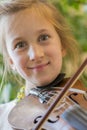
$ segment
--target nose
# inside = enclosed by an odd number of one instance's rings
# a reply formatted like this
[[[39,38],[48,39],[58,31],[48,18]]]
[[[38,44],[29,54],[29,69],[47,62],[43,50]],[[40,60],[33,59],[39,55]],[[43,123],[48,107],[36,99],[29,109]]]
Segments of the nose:
[[[43,57],[44,55],[44,53],[43,48],[39,45],[31,45],[29,48],[28,55],[31,61],[32,60],[37,60]]]

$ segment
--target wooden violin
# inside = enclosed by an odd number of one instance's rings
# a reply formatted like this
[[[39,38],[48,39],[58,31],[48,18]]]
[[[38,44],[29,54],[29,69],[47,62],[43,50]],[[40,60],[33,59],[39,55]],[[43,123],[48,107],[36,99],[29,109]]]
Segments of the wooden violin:
[[[28,96],[27,96],[22,100],[13,108],[8,117],[8,120],[11,126],[14,130],[87,130],[87,88],[83,87],[83,85],[78,79],[81,74],[86,66],[87,64],[87,59],[86,59],[74,75],[69,79],[64,79],[64,80],[60,85],[60,86],[49,91],[50,94],[53,94],[50,98],[47,103],[45,103],[41,104],[38,99],[38,97],[32,95]]]

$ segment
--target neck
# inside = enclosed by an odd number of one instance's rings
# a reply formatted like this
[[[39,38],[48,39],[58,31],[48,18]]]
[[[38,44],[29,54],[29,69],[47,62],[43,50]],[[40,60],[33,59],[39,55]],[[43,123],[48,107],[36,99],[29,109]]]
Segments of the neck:
[[[37,87],[37,88],[46,89],[56,86],[64,79],[65,75],[65,73],[60,73],[56,78],[55,80],[48,84],[44,86],[37,86],[30,82],[28,81],[26,81],[25,95],[27,96],[32,88],[36,88]]]
[[[25,87],[26,85],[25,92],[26,97],[29,93],[31,91],[29,90],[36,87],[34,84],[28,81],[26,81],[26,84]]]

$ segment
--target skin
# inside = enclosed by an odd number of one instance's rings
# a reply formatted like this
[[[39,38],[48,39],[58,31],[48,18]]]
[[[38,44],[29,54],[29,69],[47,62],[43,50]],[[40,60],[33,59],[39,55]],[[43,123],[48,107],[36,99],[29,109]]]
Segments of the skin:
[[[25,9],[27,10],[24,10],[14,14],[12,14],[9,16],[4,17],[3,21],[4,25],[4,29],[5,39],[6,46],[9,57],[9,61],[12,68],[12,69],[16,69],[17,72],[25,79],[27,83],[31,83],[30,82],[36,86],[46,85],[53,81],[61,71],[62,67],[62,60],[66,53],[65,49],[62,46],[60,38],[54,27],[51,23],[49,23],[47,19],[42,16],[37,15],[36,13],[29,9]],[[64,124],[65,123],[63,120],[59,120],[59,126],[63,129],[63,125],[60,126],[60,124]],[[70,129],[71,127],[67,125],[66,126],[67,128],[64,127],[65,129],[69,128],[69,130],[73,130],[75,129]],[[33,102],[37,101],[33,99],[32,98],[31,103],[36,104]],[[31,107],[30,110],[32,109]]]
[[[6,21],[6,23],[4,27],[5,33],[5,38],[7,50],[9,55],[9,59],[11,66],[14,70],[14,67],[18,73],[27,81],[25,82],[30,82],[36,86],[45,85],[53,81],[61,71],[62,65],[62,59],[65,54],[65,50],[62,47],[60,38],[52,24],[48,22],[46,18],[42,16],[36,15],[38,14],[29,9],[26,9],[14,14],[9,15],[11,16],[6,16],[4,20]]]

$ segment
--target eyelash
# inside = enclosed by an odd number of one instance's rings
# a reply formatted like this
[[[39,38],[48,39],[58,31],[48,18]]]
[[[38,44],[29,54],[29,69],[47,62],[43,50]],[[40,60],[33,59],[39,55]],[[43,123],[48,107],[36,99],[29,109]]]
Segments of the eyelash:
[[[21,41],[17,42],[17,43],[14,48],[15,49],[21,49],[19,50],[26,48],[27,47],[27,43],[24,41]],[[51,37],[47,34],[41,34],[38,39],[39,42],[45,42]]]
[[[25,48],[27,44],[25,43],[27,42],[21,41],[19,42],[15,45],[15,49],[20,49]]]
[[[50,36],[47,34],[42,34],[44,35],[40,35],[38,39],[39,42],[47,41],[48,40]]]

